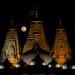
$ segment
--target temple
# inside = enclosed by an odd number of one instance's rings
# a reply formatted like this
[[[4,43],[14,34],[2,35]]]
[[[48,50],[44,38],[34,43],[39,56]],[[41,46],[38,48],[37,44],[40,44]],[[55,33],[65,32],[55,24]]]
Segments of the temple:
[[[2,63],[5,62],[6,59],[14,66],[17,64],[20,58],[20,49],[18,36],[16,27],[13,26],[13,20],[11,20],[11,24],[9,29],[8,30],[7,34],[6,35],[5,41],[3,47],[1,55],[1,61]]]
[[[66,32],[64,28],[61,24],[61,19],[60,21],[60,25],[56,30],[56,35],[54,44],[52,49],[54,54],[53,55],[54,58],[56,63],[59,64],[65,64],[69,58],[70,60],[71,58],[71,51],[70,47],[68,43]]]
[[[27,63],[29,66],[32,61],[33,60],[34,60],[37,55],[40,59],[41,57],[41,60],[45,62],[47,64],[48,64],[52,61],[52,57],[50,55],[50,49],[48,44],[47,41],[44,31],[43,24],[43,22],[39,20],[37,20],[37,12],[35,9],[36,13],[34,15],[36,19],[31,21],[30,22],[30,27],[26,41],[23,48],[22,54],[22,58],[26,64]]]

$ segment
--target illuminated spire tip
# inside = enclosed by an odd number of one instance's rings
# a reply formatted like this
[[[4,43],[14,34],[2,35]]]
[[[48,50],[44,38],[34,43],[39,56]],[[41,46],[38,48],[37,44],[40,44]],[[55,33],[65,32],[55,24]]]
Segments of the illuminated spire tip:
[[[36,7],[33,7],[30,12],[30,15],[36,18],[38,17],[38,11]]]
[[[60,26],[62,26],[61,22],[61,18],[60,21]]]

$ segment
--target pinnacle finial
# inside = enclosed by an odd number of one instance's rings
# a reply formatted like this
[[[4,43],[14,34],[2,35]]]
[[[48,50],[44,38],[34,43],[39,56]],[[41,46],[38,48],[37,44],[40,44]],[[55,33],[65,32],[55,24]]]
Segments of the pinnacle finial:
[[[38,16],[38,12],[36,7],[33,7],[30,12],[30,15],[35,17],[36,19]]]
[[[36,11],[36,15],[35,13],[36,19],[38,17],[37,10]]]
[[[13,19],[10,19],[10,23],[12,27],[13,25]]]
[[[11,25],[13,25],[13,18],[11,21]]]
[[[61,19],[60,20],[60,26],[62,26]]]

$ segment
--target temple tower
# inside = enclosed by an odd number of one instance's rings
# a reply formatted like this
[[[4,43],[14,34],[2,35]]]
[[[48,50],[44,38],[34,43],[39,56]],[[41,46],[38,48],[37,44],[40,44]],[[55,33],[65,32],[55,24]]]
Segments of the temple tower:
[[[14,66],[17,64],[20,59],[20,49],[18,37],[17,30],[14,26],[13,24],[13,20],[11,20],[11,24],[10,28],[9,28],[7,33],[6,36],[5,41],[3,47],[1,57],[3,63],[5,60],[5,59],[9,59],[7,60]]]
[[[37,16],[37,10],[35,10],[36,13],[35,14],[36,19],[30,22],[30,27],[26,41],[22,53],[23,57],[22,57],[24,61],[29,65],[32,60],[35,58],[36,55],[39,55],[41,59],[43,59],[46,62],[47,65],[51,61],[51,57],[50,57],[50,49],[46,39],[46,36],[45,37],[44,28],[43,28],[43,22],[42,21],[37,20],[37,17],[39,17]],[[29,55],[28,52],[30,52]],[[43,53],[44,51],[45,53]],[[32,51],[32,52],[31,52]],[[26,53],[27,53],[27,54]]]
[[[64,28],[63,28],[61,24],[61,20],[60,19],[60,24],[59,28],[56,29],[56,34],[55,41],[53,46],[53,50],[52,48],[54,54],[55,55],[53,55],[55,60],[57,64],[65,64],[69,58],[70,60],[71,58],[71,50],[68,43],[66,32]]]
[[[30,50],[35,46],[37,45],[38,46],[42,49],[46,51],[50,52],[50,50],[45,36],[43,28],[43,22],[41,21],[31,21],[31,23],[29,24],[31,24],[28,36],[25,44],[23,49],[22,53],[24,53],[29,50]]]

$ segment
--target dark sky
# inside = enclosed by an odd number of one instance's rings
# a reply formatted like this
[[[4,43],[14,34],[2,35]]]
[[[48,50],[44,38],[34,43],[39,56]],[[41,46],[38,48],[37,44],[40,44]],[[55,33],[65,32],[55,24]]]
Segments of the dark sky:
[[[46,0],[44,1],[40,0],[42,1],[38,0],[39,1],[35,0],[28,1],[30,0],[23,2],[25,3],[17,2],[8,2],[10,3],[3,2],[0,6],[0,49],[2,48],[4,41],[4,40],[6,33],[7,30],[10,25],[9,20],[10,22],[10,16],[12,16],[14,20],[14,24],[18,24],[18,26],[19,34],[21,35],[21,32],[24,35],[21,36],[19,37],[21,37],[20,40],[22,41],[21,44],[23,41],[25,33],[23,33],[20,30],[21,25],[24,21],[25,22],[27,27],[29,28],[29,24],[26,22],[29,22],[31,20],[29,15],[28,14],[30,9],[34,6],[36,6],[39,10],[40,16],[39,14],[39,19],[43,20],[44,24],[45,33],[49,44],[50,46],[51,47],[53,43],[55,34],[55,30],[56,28],[59,24],[59,18],[56,16],[63,16],[61,17],[62,23],[62,24],[64,27],[67,33],[68,39],[68,41],[72,50],[73,54],[73,58],[75,57],[74,52],[75,54],[75,43],[74,45],[75,41],[75,35],[74,37],[75,33],[74,34],[75,30],[75,27],[74,29],[75,23],[75,18],[74,5],[69,2],[50,2]]]

